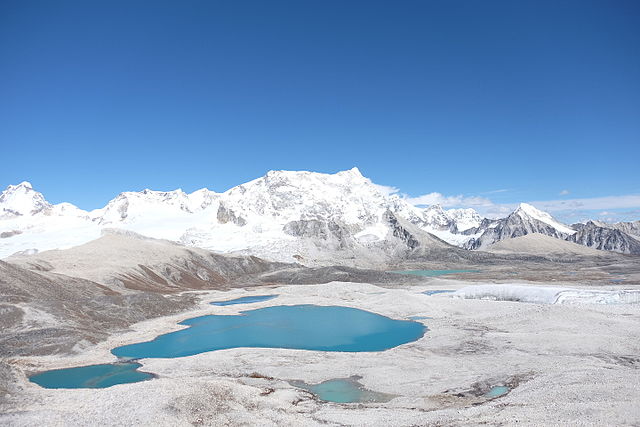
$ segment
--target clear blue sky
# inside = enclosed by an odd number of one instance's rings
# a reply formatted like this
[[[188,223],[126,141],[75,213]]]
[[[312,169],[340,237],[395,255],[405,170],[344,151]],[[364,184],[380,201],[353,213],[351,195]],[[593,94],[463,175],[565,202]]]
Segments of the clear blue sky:
[[[413,197],[428,193],[488,197],[496,203],[640,194],[640,2],[634,1],[290,1],[44,1],[5,0],[0,3],[0,187],[28,179],[53,202],[70,201],[85,209],[100,207],[122,190],[181,188],[188,192],[205,186],[218,192],[276,169],[334,172],[356,166],[376,183],[394,186]]]

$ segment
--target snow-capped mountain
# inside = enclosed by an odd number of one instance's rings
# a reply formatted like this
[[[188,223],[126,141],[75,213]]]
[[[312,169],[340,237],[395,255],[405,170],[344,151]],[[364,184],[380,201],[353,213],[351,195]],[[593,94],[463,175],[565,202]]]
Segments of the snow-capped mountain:
[[[387,195],[355,168],[334,174],[286,171],[271,171],[264,176],[221,193],[202,189],[189,194],[179,190],[164,192],[148,190],[121,193],[102,208],[87,213],[68,203],[51,205],[27,183],[9,187],[2,195],[3,219],[0,226],[3,238],[0,242],[0,258],[19,251],[30,251],[70,247],[97,238],[103,228],[121,228],[152,237],[173,240],[189,245],[218,251],[249,253],[276,260],[308,259],[313,260],[334,259],[337,252],[348,258],[359,257],[378,259],[426,245],[442,248],[450,247],[442,240],[457,244],[459,239],[467,240],[468,236],[454,234],[460,229],[467,229],[470,223],[480,223],[480,217],[472,210],[444,210],[439,205],[423,209],[414,206],[398,195]],[[432,237],[429,233],[435,233],[440,239]]]
[[[34,215],[51,209],[52,205],[47,202],[41,193],[34,191],[31,184],[27,180],[17,185],[9,185],[6,190],[0,194],[0,218]]]
[[[333,174],[298,171],[271,171],[261,177],[218,194],[205,188],[188,194],[179,189],[165,192],[148,190],[121,193],[102,208],[86,212],[69,203],[51,204],[27,182],[8,187],[0,196],[0,258],[22,251],[30,252],[75,246],[98,238],[104,228],[120,228],[151,237],[172,240],[187,245],[216,251],[249,254],[273,260],[289,262],[296,260],[310,264],[348,263],[355,259],[368,261],[371,265],[386,260],[407,257],[427,251],[458,251],[452,245],[467,249],[482,249],[497,241],[533,233],[539,233],[565,240],[573,236],[575,242],[601,249],[634,253],[636,246],[626,238],[635,239],[619,229],[636,230],[633,222],[609,228],[596,224],[599,228],[620,233],[615,243],[600,243],[607,233],[595,232],[593,227],[577,231],[556,220],[548,214],[524,203],[508,216],[497,220],[481,218],[473,209],[444,209],[438,205],[421,208],[408,203],[406,199],[394,194],[389,195],[354,168]]]
[[[585,224],[576,224],[569,226],[561,223],[545,212],[541,211],[526,203],[522,203],[515,211],[505,218],[495,220],[483,219],[479,227],[464,231],[464,233],[472,233],[475,235],[462,245],[468,249],[484,249],[492,244],[503,240],[522,236],[533,233],[538,233],[597,249],[628,254],[640,254],[640,236],[632,234],[640,232],[640,221],[610,224],[596,221],[590,221]]]
[[[489,220],[485,219],[477,229],[473,230],[478,236],[471,239],[464,246],[469,249],[482,249],[494,243],[505,239],[518,237],[533,233],[539,233],[564,240],[571,235],[575,234],[575,230],[561,223],[545,212],[541,211],[530,205],[522,202],[517,209],[505,218],[496,220]]]

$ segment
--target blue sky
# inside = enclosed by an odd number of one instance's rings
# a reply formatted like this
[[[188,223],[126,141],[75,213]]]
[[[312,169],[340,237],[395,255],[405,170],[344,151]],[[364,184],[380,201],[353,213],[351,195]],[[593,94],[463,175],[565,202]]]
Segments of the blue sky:
[[[521,201],[533,201],[568,221],[586,215],[627,219],[640,218],[640,5],[638,1],[222,1],[4,1],[0,3],[0,138],[2,157],[0,187],[29,179],[52,202],[69,201],[85,209],[99,208],[121,191],[145,189],[193,191],[204,186],[219,192],[275,169],[333,172],[356,166],[376,183],[392,186],[420,203],[439,201],[448,206],[468,205],[493,214]]]

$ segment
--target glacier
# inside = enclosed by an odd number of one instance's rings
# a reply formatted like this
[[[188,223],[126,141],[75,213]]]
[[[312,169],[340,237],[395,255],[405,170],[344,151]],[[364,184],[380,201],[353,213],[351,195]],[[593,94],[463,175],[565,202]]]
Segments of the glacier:
[[[542,304],[635,304],[640,303],[640,290],[613,290],[587,289],[510,284],[487,284],[467,286],[459,289],[448,296],[453,298],[519,302]]]

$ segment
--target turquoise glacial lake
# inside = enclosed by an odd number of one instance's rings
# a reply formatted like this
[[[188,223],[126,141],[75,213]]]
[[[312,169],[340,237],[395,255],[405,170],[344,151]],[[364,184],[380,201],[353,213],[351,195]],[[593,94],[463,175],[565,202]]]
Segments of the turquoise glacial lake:
[[[138,363],[117,363],[115,364],[102,364],[64,369],[52,370],[31,376],[29,380],[45,388],[106,388],[117,384],[134,383],[154,378],[153,374],[137,371],[142,365]]]
[[[353,308],[337,306],[296,305],[292,306],[274,306],[253,310],[243,311],[241,315],[210,315],[189,319],[180,323],[188,328],[159,336],[151,341],[118,347],[112,350],[113,355],[123,358],[167,358],[182,357],[217,350],[244,347],[279,348],[342,352],[360,352],[381,351],[417,340],[424,335],[426,328],[422,323],[403,320],[396,320],[370,312]]]
[[[427,277],[432,277],[450,274],[463,273],[475,273],[480,271],[478,270],[407,270],[403,271],[391,271],[391,273],[403,274],[420,276]]]
[[[342,403],[364,403],[387,402],[394,398],[395,395],[377,392],[366,389],[356,380],[351,377],[346,379],[333,379],[317,384],[310,384],[300,381],[290,381],[291,385],[308,391],[314,394],[318,399],[329,402]]]
[[[211,304],[217,306],[225,306],[230,305],[251,303],[260,302],[270,300],[275,298],[279,295],[262,295],[258,296],[252,296],[242,297],[230,300],[212,302]]]
[[[338,352],[370,352],[386,350],[421,338],[427,329],[422,323],[408,320],[397,320],[359,309],[337,306],[296,305],[292,306],[275,306],[246,311],[238,315],[207,315],[186,320],[180,323],[188,328],[158,336],[154,340],[113,348],[112,353],[120,358],[130,359],[153,358],[173,358],[189,356],[210,351],[244,347],[297,349]],[[30,377],[31,381],[47,388],[102,388],[118,384],[136,382],[151,378],[152,374],[135,371],[141,364],[129,363],[127,364],[96,365],[45,372]]]

